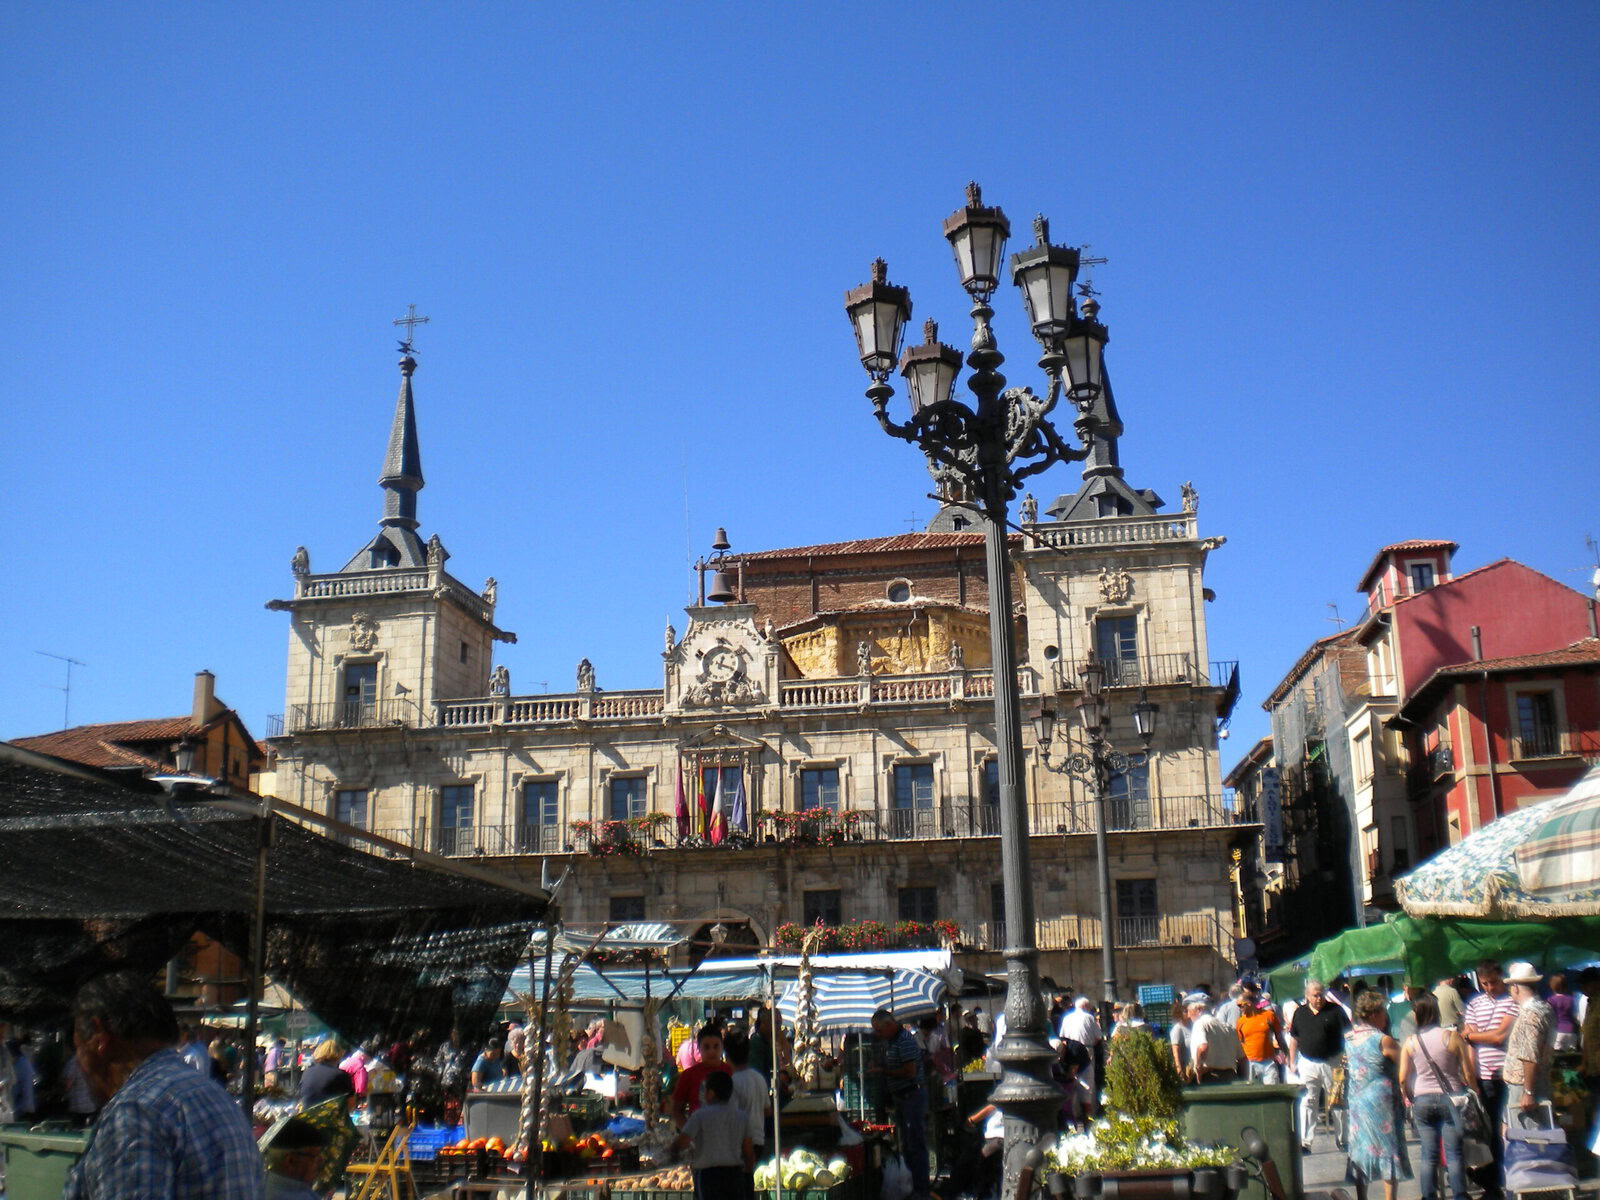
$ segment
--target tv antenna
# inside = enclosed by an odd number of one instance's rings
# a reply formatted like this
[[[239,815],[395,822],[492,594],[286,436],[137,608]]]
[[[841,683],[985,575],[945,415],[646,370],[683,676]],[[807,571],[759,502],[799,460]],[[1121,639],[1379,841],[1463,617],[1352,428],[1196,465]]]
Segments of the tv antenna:
[[[56,659],[65,663],[65,685],[40,685],[57,690],[61,690],[64,694],[63,729],[70,727],[70,695],[72,683],[72,670],[74,666],[83,667],[88,665],[71,657],[42,651],[35,651],[40,655]]]
[[[1332,602],[1328,602],[1326,606],[1331,611],[1331,615],[1324,619],[1335,624],[1336,628],[1342,630],[1345,626],[1345,621],[1340,614],[1336,603]]]

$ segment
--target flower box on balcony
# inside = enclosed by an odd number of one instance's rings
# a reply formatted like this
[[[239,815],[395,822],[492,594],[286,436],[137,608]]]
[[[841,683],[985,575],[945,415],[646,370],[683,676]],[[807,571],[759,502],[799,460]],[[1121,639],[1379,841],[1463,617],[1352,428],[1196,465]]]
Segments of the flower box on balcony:
[[[575,834],[584,842],[589,853],[600,857],[619,856],[642,856],[650,845],[659,841],[672,821],[666,814],[652,813],[646,815],[606,821],[574,821],[571,826]]]
[[[863,814],[855,810],[834,810],[816,808],[800,811],[772,811],[761,813],[760,821],[771,828],[773,835],[780,843],[797,846],[834,846],[851,839],[857,832]]]
[[[903,921],[890,925],[878,921],[864,920],[836,926],[820,925],[824,931],[819,948],[821,952],[850,952],[886,949],[936,948],[953,946],[959,937],[959,928],[954,922],[943,920],[929,922]],[[789,921],[778,926],[774,933],[774,943],[778,948],[798,950],[804,937],[813,928]]]

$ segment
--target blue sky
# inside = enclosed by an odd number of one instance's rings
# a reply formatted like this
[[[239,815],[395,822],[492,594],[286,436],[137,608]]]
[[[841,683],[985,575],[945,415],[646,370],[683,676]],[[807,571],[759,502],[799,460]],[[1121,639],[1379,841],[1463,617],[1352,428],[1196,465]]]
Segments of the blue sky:
[[[56,5],[0,9],[1,274],[6,420],[0,443],[0,526],[12,570],[0,597],[0,737],[60,726],[62,665],[37,651],[74,656],[73,723],[183,712],[200,667],[257,731],[282,704],[287,622],[262,604],[288,592],[295,545],[330,570],[367,540],[381,511],[377,475],[397,381],[392,321],[413,301],[433,320],[418,333],[423,533],[440,532],[464,581],[497,576],[514,691],[567,690],[584,655],[606,688],[656,685],[662,624],[681,621],[692,560],[719,524],[746,550],[904,531],[932,515],[921,457],[874,426],[840,301],[878,253],[952,342],[964,338],[965,307],[939,226],[974,177],[1019,231],[1043,209],[1058,240],[1093,246],[1130,477],[1176,504],[1182,480],[1197,485],[1203,531],[1229,537],[1209,568],[1212,657],[1241,659],[1245,689],[1225,767],[1266,728],[1258,703],[1306,644],[1358,610],[1354,584],[1377,545],[1418,535],[1459,540],[1458,569],[1510,555],[1580,588],[1593,568],[1595,381],[1600,10],[1589,4],[999,5]],[[998,332],[1012,382],[1040,386],[1015,293],[1000,295]],[[1036,492],[1072,491],[1075,472],[1058,467]]]

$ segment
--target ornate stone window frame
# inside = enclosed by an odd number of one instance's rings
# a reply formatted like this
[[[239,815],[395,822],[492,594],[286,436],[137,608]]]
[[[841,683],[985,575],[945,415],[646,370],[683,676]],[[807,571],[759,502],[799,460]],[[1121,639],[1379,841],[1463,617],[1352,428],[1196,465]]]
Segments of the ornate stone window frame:
[[[509,829],[520,829],[526,822],[526,786],[531,783],[552,783],[556,784],[557,827],[566,830],[570,824],[571,788],[571,773],[565,769],[547,770],[511,771],[508,776],[508,810],[505,814],[505,826]],[[570,839],[564,834],[560,841],[564,843]]]
[[[802,811],[801,775],[803,771],[832,769],[838,772],[839,797],[838,811],[842,813],[852,808],[851,800],[853,793],[850,768],[851,758],[845,754],[835,757],[809,757],[790,760],[785,763],[788,779],[786,791],[793,801],[792,811]]]
[[[612,820],[611,809],[611,784],[613,780],[627,778],[641,778],[645,780],[645,806],[644,811],[646,815],[658,811],[657,804],[658,789],[656,777],[656,767],[652,765],[605,767],[599,771],[599,788],[597,798],[600,811],[591,813],[590,819],[598,822]]]

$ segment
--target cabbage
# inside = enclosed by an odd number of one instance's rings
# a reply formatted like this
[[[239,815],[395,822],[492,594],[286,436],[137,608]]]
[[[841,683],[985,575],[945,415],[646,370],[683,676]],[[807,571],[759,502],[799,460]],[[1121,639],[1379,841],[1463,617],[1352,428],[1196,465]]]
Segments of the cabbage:
[[[838,1180],[842,1181],[848,1178],[850,1170],[847,1160],[841,1157],[835,1157],[826,1164],[826,1170]]]
[[[834,1175],[824,1168],[823,1170],[817,1172],[814,1178],[814,1186],[822,1189],[831,1188],[838,1182]]]

